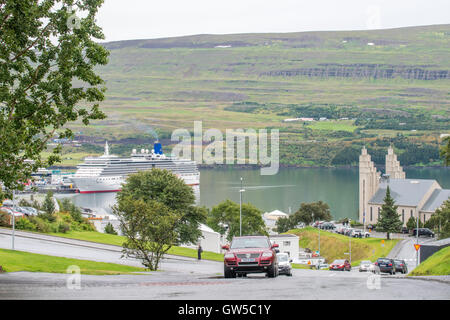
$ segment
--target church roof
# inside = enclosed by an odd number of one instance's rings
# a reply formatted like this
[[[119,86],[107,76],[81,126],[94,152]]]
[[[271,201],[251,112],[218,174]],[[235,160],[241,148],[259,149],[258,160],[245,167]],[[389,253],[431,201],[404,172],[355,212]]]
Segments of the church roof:
[[[435,212],[445,201],[450,199],[450,190],[444,189],[435,189],[432,194],[425,204],[421,210],[421,211],[428,212]]]
[[[437,183],[436,180],[426,179],[389,179],[389,183],[384,181],[380,183],[379,188],[375,194],[370,200],[369,203],[374,204],[383,204],[386,193],[387,186],[389,185],[391,195],[395,201],[395,205],[407,206],[411,206],[415,207],[421,202],[434,183]]]

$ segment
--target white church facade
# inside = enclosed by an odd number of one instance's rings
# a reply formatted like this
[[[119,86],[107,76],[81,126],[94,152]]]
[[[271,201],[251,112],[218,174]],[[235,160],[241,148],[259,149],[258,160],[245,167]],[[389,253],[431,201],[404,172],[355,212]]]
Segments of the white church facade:
[[[388,147],[388,153],[386,157],[385,175],[382,176],[380,172],[376,169],[373,162],[365,147],[363,147],[359,160],[359,219],[361,223],[368,224],[376,224],[380,216],[381,208],[384,202],[387,186],[389,186],[391,193],[398,207],[397,211],[405,227],[409,217],[419,218],[424,224],[438,208],[442,206],[444,202],[450,198],[450,190],[442,189],[437,180],[427,179],[407,179],[403,170],[392,147]]]

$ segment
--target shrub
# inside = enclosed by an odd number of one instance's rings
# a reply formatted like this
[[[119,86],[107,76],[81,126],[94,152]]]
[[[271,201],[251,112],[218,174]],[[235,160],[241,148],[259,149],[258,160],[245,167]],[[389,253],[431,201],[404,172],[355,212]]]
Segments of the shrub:
[[[6,212],[0,211],[0,226],[5,227],[11,227],[10,220],[10,216]]]
[[[29,217],[30,221],[36,226],[36,231],[44,233],[46,233],[50,232],[51,228],[50,223],[40,217]]]
[[[109,221],[108,223],[105,227],[104,229],[105,233],[110,234],[118,235],[117,234],[117,233],[114,228],[112,224]]]
[[[68,223],[62,222],[63,223],[59,223],[58,228],[58,232],[63,233],[68,233],[66,232],[70,231],[70,225]]]
[[[15,222],[15,228],[16,228],[20,230],[26,230],[35,231],[36,229],[36,225],[26,218],[20,218],[16,221]]]

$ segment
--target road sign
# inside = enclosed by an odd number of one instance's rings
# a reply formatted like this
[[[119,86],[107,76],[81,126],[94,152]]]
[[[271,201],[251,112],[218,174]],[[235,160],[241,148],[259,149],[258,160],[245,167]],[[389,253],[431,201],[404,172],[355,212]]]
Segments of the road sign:
[[[420,244],[414,244],[415,250],[418,251],[419,251],[419,250],[421,246]]]

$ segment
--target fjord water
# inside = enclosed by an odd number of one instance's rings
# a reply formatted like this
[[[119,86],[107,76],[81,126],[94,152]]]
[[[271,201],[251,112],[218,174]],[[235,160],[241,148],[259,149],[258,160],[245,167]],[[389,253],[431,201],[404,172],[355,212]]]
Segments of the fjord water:
[[[278,174],[271,176],[261,176],[260,170],[248,169],[229,169],[202,169],[200,187],[196,192],[199,197],[199,204],[210,208],[227,199],[239,203],[240,177],[243,177],[243,202],[252,204],[264,212],[277,209],[287,213],[296,211],[303,202],[323,201],[329,204],[334,219],[347,218],[358,219],[358,168],[280,168]],[[92,194],[81,194],[71,195],[76,205],[95,209],[100,212],[111,212],[110,208],[115,202],[115,193],[96,193]],[[436,179],[442,188],[450,189],[450,169],[444,168],[410,168],[405,170],[407,178],[416,179]]]

